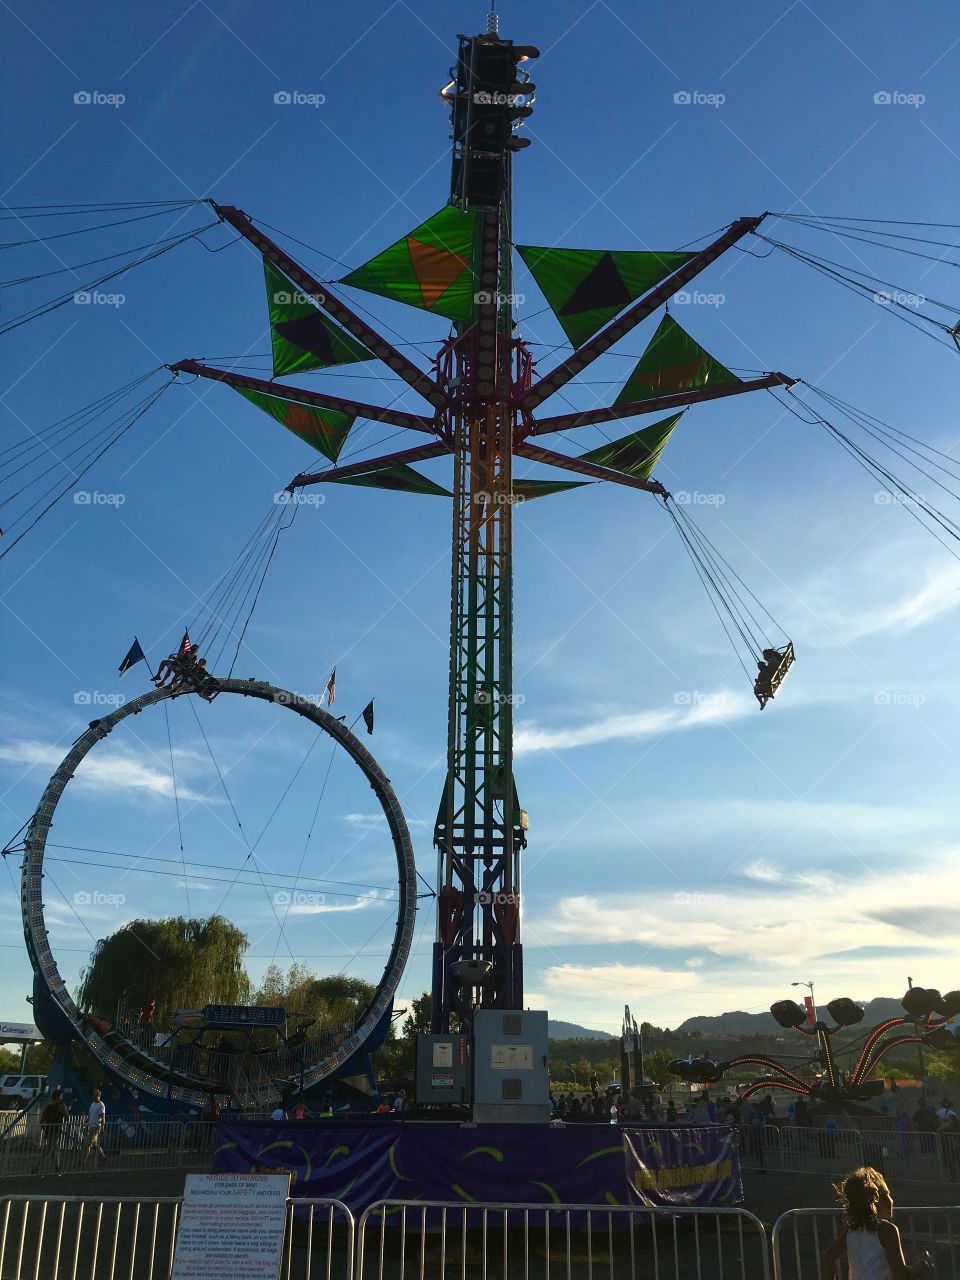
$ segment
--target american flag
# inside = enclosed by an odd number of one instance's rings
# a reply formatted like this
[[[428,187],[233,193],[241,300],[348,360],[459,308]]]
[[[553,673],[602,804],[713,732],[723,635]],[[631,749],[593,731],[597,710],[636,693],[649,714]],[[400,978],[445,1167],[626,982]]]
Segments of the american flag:
[[[329,679],[326,689],[328,701],[328,706],[333,706],[336,694],[336,668],[334,668]]]
[[[184,656],[189,654],[192,650],[192,646],[187,629],[185,631],[176,656]]]

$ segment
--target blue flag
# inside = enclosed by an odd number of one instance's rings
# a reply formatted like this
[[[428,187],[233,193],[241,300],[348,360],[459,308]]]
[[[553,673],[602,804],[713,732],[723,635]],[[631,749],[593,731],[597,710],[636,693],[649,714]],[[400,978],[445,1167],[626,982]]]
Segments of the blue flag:
[[[119,670],[120,677],[133,666],[139,662],[147,658],[137,638],[135,638],[133,643],[120,665]]]

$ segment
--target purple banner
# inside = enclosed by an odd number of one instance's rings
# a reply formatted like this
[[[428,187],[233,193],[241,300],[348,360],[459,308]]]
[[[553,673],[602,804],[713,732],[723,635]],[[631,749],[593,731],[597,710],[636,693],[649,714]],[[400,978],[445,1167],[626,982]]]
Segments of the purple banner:
[[[743,1200],[738,1134],[735,1129],[722,1126],[699,1126],[686,1128],[623,1129],[623,1138],[627,1180],[635,1199],[646,1204],[670,1207],[734,1205]]]
[[[656,1205],[733,1204],[740,1196],[740,1169],[735,1137],[727,1129],[700,1127],[671,1129],[617,1128],[606,1125],[545,1126],[489,1125],[465,1127],[458,1124],[402,1122],[384,1116],[381,1121],[221,1122],[214,1160],[215,1172],[290,1172],[294,1197],[338,1198],[357,1213],[376,1200],[389,1199],[471,1202],[591,1204],[622,1205],[639,1202]]]

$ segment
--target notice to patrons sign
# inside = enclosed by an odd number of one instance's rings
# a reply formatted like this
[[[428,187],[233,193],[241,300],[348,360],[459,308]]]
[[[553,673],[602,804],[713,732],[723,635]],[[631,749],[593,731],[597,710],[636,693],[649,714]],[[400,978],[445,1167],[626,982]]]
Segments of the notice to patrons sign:
[[[278,1280],[281,1260],[289,1183],[289,1174],[191,1174],[186,1177],[184,1194],[179,1221],[171,1280]]]

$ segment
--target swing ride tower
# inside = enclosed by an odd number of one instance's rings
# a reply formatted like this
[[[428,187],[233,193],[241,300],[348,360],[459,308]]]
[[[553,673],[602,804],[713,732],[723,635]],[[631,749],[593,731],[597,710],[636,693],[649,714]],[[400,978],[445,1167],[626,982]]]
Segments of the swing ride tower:
[[[436,928],[432,962],[432,1032],[446,1035],[454,1024],[469,1035],[477,1009],[522,1010],[521,861],[528,824],[513,777],[512,544],[514,507],[520,502],[602,480],[670,498],[651,473],[684,409],[697,402],[795,383],[781,372],[744,380],[732,374],[666,315],[614,405],[541,418],[535,411],[761,222],[763,216],[740,218],[697,252],[605,251],[514,246],[511,213],[514,156],[531,144],[518,132],[533,110],[536,88],[525,67],[539,51],[500,37],[493,14],[487,34],[459,38],[457,61],[440,99],[449,107],[453,144],[449,203],[409,235],[335,283],[367,290],[446,317],[454,322],[428,376],[238,209],[214,204],[215,212],[262,253],[266,271],[275,375],[362,359],[378,359],[430,404],[431,416],[358,402],[183,360],[170,370],[225,382],[333,460],[334,467],[293,477],[290,491],[324,481],[453,496],[453,517],[447,769],[433,837],[437,855]],[[529,348],[516,332],[511,267],[516,247],[574,347],[571,354],[540,378]],[[338,450],[358,417],[428,434],[432,441],[388,455],[337,466]],[[540,445],[542,435],[659,411],[671,416],[574,458]],[[417,472],[412,464],[446,455],[453,457],[453,494]],[[515,476],[517,460],[574,472],[576,479],[542,480]],[[775,689],[792,661],[792,648],[771,677]]]

